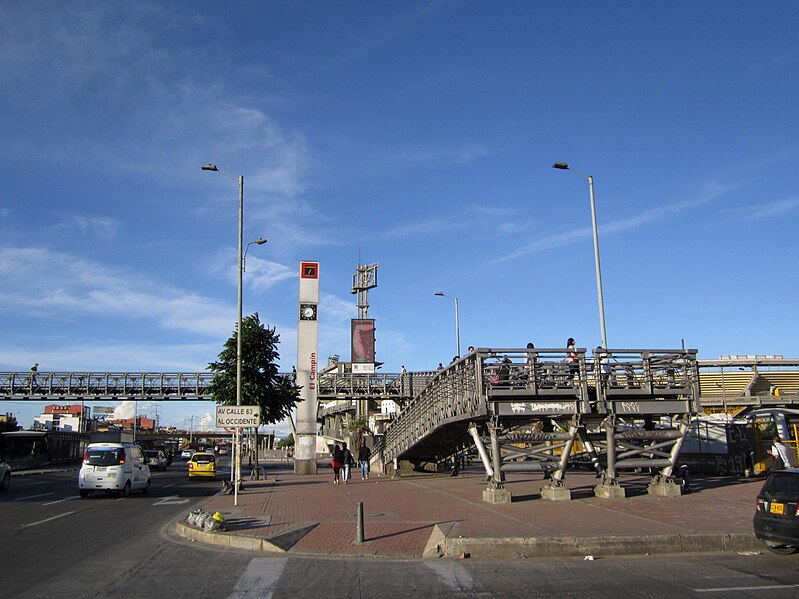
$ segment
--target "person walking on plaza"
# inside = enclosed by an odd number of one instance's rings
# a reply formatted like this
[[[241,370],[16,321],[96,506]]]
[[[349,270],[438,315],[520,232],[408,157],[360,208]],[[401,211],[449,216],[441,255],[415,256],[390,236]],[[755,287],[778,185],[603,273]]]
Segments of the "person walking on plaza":
[[[339,484],[340,480],[340,472],[342,464],[342,451],[339,445],[336,443],[334,446],[332,454],[332,466],[334,474],[334,484]]]
[[[362,480],[368,480],[370,471],[370,466],[369,462],[371,455],[371,451],[364,441],[360,447],[358,453],[358,460],[360,464],[362,476]]]
[[[347,483],[350,477],[351,473],[351,467],[356,464],[353,456],[351,452],[347,447],[347,443],[342,443],[342,466],[343,470],[342,475],[343,484]]]
[[[791,467],[786,446],[782,443],[779,436],[775,436],[773,439],[773,444],[768,453],[772,456],[773,460],[770,469],[773,470],[780,470]]]

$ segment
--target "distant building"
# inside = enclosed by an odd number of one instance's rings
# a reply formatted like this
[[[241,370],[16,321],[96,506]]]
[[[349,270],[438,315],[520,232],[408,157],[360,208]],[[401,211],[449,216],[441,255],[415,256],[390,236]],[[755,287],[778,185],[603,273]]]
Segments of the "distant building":
[[[156,424],[154,419],[143,416],[139,416],[135,418],[119,419],[108,420],[108,424],[113,424],[119,426],[124,430],[128,430],[132,431],[134,428],[134,419],[136,423],[135,429],[142,431],[156,431]]]
[[[44,411],[41,415],[35,418],[33,424],[33,430],[37,430],[71,432],[83,432],[89,430],[91,409],[83,405],[79,404],[63,405],[65,404],[51,404],[44,407]]]

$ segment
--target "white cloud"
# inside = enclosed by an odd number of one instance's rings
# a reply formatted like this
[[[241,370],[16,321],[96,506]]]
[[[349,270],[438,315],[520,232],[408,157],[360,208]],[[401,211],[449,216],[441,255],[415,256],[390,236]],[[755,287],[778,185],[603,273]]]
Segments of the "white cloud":
[[[61,222],[54,227],[57,229],[67,229],[71,232],[77,232],[85,236],[91,236],[98,237],[105,240],[111,240],[116,237],[120,229],[120,222],[116,219],[109,217],[94,217],[72,214],[64,217]]]
[[[353,296],[349,299],[344,299],[329,293],[322,292],[320,295],[320,318],[326,321],[329,321],[336,324],[347,323],[352,319],[357,317],[357,310]]]
[[[216,300],[166,285],[154,283],[139,275],[112,271],[96,262],[79,258],[65,253],[36,248],[8,248],[0,248],[0,275],[5,283],[0,295],[5,314],[20,313],[40,317],[64,318],[70,314],[114,315],[125,319],[144,319],[153,321],[162,328],[217,336],[230,334],[234,320],[233,307]],[[34,271],[37,277],[29,276]]]
[[[742,220],[760,220],[779,217],[784,215],[799,208],[799,196],[793,196],[785,199],[770,202],[757,204],[736,208],[727,209],[725,212],[733,216]]]
[[[632,217],[597,225],[598,231],[601,236],[636,228],[648,223],[668,216],[699,207],[713,201],[731,188],[715,183],[709,183],[698,197],[693,199],[666,205],[662,205],[642,212]],[[502,262],[541,251],[569,245],[593,236],[592,228],[581,228],[542,237],[521,246],[509,254],[492,260],[492,262]]]

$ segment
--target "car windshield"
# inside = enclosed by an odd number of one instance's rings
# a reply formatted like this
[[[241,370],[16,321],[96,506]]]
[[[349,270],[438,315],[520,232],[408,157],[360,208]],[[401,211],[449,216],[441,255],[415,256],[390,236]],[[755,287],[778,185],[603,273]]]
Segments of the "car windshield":
[[[157,459],[158,457],[158,452],[156,451],[151,451],[145,450],[144,453],[147,458],[153,458]]]
[[[108,466],[117,464],[124,461],[124,449],[111,448],[109,449],[91,449],[87,450],[87,456],[86,463],[95,466]]]

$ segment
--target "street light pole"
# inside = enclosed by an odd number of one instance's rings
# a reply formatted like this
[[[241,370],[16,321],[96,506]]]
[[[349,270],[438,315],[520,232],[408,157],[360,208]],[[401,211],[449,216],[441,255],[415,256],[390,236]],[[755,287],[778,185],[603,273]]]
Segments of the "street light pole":
[[[460,346],[459,323],[459,303],[457,297],[450,297],[439,291],[440,292],[435,292],[435,296],[445,297],[454,301],[455,307],[455,318],[456,340],[456,356],[460,357]]]
[[[605,316],[603,294],[603,289],[601,275],[600,259],[597,222],[594,193],[593,177],[583,175],[572,169],[565,163],[560,162],[552,164],[553,168],[564,170],[569,170],[578,176],[588,181],[589,186],[590,202],[591,211],[596,275],[599,313],[602,345],[603,349],[608,349],[605,321]]]
[[[237,275],[238,280],[237,315],[237,336],[236,371],[236,406],[242,406],[242,322],[243,318],[242,297],[244,262],[243,237],[243,202],[244,180],[243,176],[236,177],[220,169],[215,164],[208,164],[201,167],[202,170],[219,172],[228,177],[238,181],[239,191],[238,220],[238,252]],[[241,480],[240,464],[241,460],[241,438],[240,429],[236,430],[236,450],[234,454],[235,465],[231,468],[235,470],[234,495],[234,505],[237,505],[237,495]],[[253,243],[262,244],[267,241],[260,238]]]

